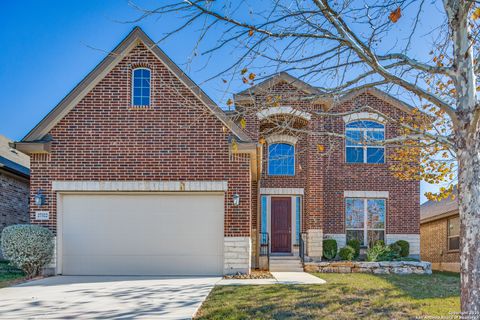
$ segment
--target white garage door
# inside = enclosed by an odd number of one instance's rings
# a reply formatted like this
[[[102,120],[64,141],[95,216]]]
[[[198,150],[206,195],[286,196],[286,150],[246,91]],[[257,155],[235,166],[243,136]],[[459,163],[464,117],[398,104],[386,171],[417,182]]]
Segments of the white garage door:
[[[223,244],[224,198],[223,194],[133,194],[118,193],[114,194],[75,194],[62,196],[61,243],[59,247],[61,258],[61,270],[64,275],[221,275],[223,271]]]

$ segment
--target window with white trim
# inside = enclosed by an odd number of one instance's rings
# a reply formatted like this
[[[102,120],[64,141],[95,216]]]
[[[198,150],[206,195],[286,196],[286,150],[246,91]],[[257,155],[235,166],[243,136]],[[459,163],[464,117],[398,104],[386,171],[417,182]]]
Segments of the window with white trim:
[[[448,238],[448,250],[459,250],[460,246],[460,221],[459,217],[456,217],[448,219],[448,230],[447,234]]]
[[[385,234],[386,201],[385,199],[368,198],[345,198],[346,218],[346,237],[347,241],[353,239],[359,240],[362,246],[367,246],[371,247],[377,240],[384,240]]]
[[[295,148],[293,145],[285,143],[274,143],[268,145],[268,175],[278,175],[291,176],[295,175]]]
[[[346,163],[385,163],[385,147],[378,142],[385,141],[385,126],[381,123],[369,120],[362,120],[360,121],[354,121],[346,124],[346,144],[345,142],[346,150]]]
[[[132,106],[150,106],[151,88],[151,73],[150,69],[146,68],[135,68],[132,73]]]

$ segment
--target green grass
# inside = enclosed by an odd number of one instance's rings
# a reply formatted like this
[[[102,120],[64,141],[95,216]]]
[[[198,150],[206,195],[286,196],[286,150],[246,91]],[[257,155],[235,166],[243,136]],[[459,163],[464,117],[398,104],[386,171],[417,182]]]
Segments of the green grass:
[[[336,319],[409,319],[419,316],[448,316],[450,312],[458,312],[460,308],[460,278],[458,274],[444,273],[435,273],[431,275],[383,275],[359,274],[314,274],[328,282],[323,285],[284,285],[252,286],[216,286],[198,312],[197,318],[202,319]]]
[[[23,272],[9,265],[8,262],[4,261],[0,261],[0,288],[6,287],[16,282],[25,278],[25,276]]]

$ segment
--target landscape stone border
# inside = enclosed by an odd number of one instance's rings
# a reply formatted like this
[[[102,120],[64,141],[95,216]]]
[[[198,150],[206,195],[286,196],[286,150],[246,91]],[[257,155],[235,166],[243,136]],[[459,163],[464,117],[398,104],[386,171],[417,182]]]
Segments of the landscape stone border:
[[[323,262],[306,262],[303,269],[307,272],[334,273],[360,273],[383,274],[432,274],[431,262],[403,261],[366,262],[362,261],[327,261]]]

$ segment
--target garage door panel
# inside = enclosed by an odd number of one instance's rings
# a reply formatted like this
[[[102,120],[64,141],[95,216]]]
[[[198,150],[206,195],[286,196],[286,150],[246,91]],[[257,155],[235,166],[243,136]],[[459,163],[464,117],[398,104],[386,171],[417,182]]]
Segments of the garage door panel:
[[[194,255],[200,252],[213,253],[219,255],[223,254],[223,243],[219,243],[217,238],[211,236],[207,239],[206,237],[197,237],[195,241],[180,238],[174,239],[165,238],[155,241],[154,245],[144,245],[142,244],[153,240],[147,236],[138,235],[136,240],[131,242],[129,234],[121,235],[118,240],[112,243],[111,236],[91,235],[70,235],[64,238],[64,247],[68,247],[68,252],[75,252],[76,255],[100,255],[106,253],[113,255],[154,255],[160,252],[165,255]],[[205,251],[205,246],[209,247]]]
[[[84,194],[64,195],[62,204],[63,212],[62,220],[63,274],[150,274],[221,274],[223,270],[223,230],[224,210],[222,194],[153,194],[147,195],[120,194]],[[197,271],[197,266],[201,266],[201,271]]]
[[[155,256],[141,257],[144,263],[140,264],[138,262],[139,256],[135,255],[123,255],[125,256],[113,255],[111,256],[105,255],[93,257],[77,256],[65,256],[66,260],[64,266],[71,274],[80,275],[112,275],[112,264],[116,264],[115,275],[132,275],[132,269],[136,271],[133,275],[159,275],[159,271],[158,266],[161,265],[161,271],[160,275],[218,275],[223,273],[222,264],[223,266],[223,258],[216,256],[208,256],[204,255],[196,256],[194,260],[189,256]],[[212,269],[212,263],[217,265],[217,269]]]

